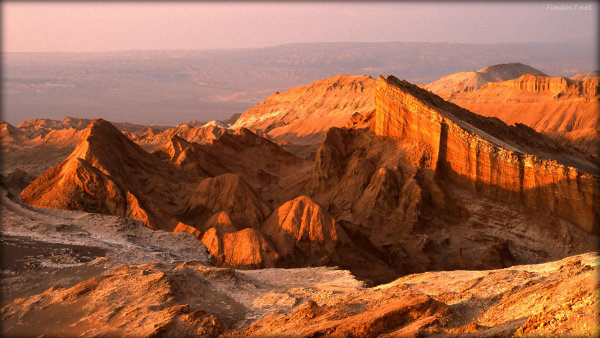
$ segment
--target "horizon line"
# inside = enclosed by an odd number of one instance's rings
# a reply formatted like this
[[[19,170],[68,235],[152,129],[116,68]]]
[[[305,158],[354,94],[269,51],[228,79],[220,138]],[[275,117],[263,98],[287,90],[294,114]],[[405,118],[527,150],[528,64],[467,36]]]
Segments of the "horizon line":
[[[294,42],[256,47],[241,47],[219,48],[156,48],[124,49],[96,50],[64,51],[23,51],[1,50],[2,55],[11,53],[16,54],[82,54],[105,53],[128,52],[166,51],[228,51],[251,50],[255,50],[273,48],[295,45],[312,45],[335,44],[388,44],[392,43],[405,44],[434,44],[441,45],[445,44],[460,45],[480,45],[484,46],[517,45],[527,45],[536,44],[540,45],[577,44],[588,44],[584,41],[541,41],[519,42],[455,42],[433,41],[411,41],[394,40],[390,41],[345,41],[323,42]]]

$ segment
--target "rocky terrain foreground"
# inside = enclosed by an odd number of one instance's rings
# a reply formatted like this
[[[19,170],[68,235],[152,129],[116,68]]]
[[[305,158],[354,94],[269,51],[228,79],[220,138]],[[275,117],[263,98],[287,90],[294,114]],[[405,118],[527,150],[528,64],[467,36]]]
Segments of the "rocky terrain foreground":
[[[275,336],[312,337],[320,336],[387,337],[462,337],[566,335],[594,337],[598,335],[598,276],[600,259],[596,253],[587,253],[544,264],[514,266],[504,269],[481,271],[463,270],[410,274],[383,285],[369,288],[347,271],[323,267],[288,269],[240,270],[213,266],[202,244],[189,234],[152,231],[140,223],[126,218],[70,211],[31,208],[9,199],[3,191],[2,216],[2,282],[1,335],[6,336],[128,336],[147,337],[170,336]]]

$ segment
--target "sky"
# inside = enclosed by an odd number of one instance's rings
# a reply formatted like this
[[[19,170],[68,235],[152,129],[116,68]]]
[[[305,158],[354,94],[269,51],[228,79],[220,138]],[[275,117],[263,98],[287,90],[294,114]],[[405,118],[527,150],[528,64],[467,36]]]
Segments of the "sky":
[[[50,52],[107,51],[145,49],[200,49],[251,48],[301,42],[373,42],[396,41],[495,43],[509,42],[560,42],[565,41],[597,43],[598,6],[597,2],[482,2],[341,2],[221,2],[94,2],[82,1],[60,2],[18,2],[2,1],[2,51]]]

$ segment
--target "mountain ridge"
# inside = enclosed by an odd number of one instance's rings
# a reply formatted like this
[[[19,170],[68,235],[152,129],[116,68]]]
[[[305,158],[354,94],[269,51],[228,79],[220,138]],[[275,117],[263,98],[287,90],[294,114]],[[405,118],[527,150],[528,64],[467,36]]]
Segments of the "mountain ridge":
[[[530,66],[520,63],[504,63],[487,66],[476,71],[472,71],[462,72],[446,75],[426,85],[425,89],[433,92],[442,97],[447,98],[454,93],[468,92],[476,90],[486,85],[491,82],[505,81],[517,78],[525,74],[529,74],[547,76],[546,74]]]
[[[566,145],[577,148],[590,154],[597,154],[599,149],[598,140],[600,133],[600,119],[598,113],[600,87],[598,77],[580,81],[559,77],[548,77],[528,75],[524,75],[516,79],[500,82],[491,82],[478,90],[470,92],[452,94],[448,100],[484,116],[497,117],[508,123],[522,123],[557,140]]]

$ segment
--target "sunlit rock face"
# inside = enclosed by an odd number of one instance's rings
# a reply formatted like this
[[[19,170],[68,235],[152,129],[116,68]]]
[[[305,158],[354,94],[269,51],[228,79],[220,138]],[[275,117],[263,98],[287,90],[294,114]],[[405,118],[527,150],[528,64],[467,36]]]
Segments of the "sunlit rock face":
[[[563,95],[576,95],[585,94],[591,96],[599,95],[598,83],[600,78],[595,78],[579,81],[562,77],[552,77],[528,74],[525,74],[517,79],[499,82],[491,82],[486,85],[490,89],[501,87],[516,88],[514,89],[524,90],[533,93],[551,92],[555,94],[560,93]]]
[[[477,116],[418,87],[390,76],[386,78],[380,77],[376,84],[376,114],[374,131],[378,135],[391,137],[404,146],[408,143],[416,144],[419,154],[413,164],[434,171],[436,176],[492,197],[522,203],[534,209],[546,210],[555,215],[569,219],[587,231],[597,231],[598,199],[598,177],[566,163],[574,163],[569,154],[558,147],[554,154],[548,154],[547,149],[538,149],[536,138],[544,138],[522,126],[510,127],[496,119]]]
[[[518,78],[500,82],[491,82],[476,91],[455,93],[449,96],[448,100],[475,113],[486,116],[499,118],[507,124],[522,123],[571,147],[575,147],[591,154],[598,154],[600,143],[598,142],[600,134],[600,114],[598,114],[600,95],[599,77],[586,78],[585,76],[577,76],[570,79],[559,77],[535,76],[528,73]]]
[[[262,102],[244,112],[231,128],[246,128],[266,134],[271,138],[277,140],[283,140],[298,144],[319,144],[330,127],[343,127],[355,112],[365,114],[373,110],[373,88],[375,80],[368,76],[344,75],[339,75],[317,81],[309,85],[296,87],[281,93],[277,92],[269,96]]]
[[[511,80],[527,74],[546,76],[544,73],[530,66],[519,63],[506,63],[502,64],[498,64],[485,67],[476,71],[465,71],[447,75],[426,85],[424,88],[446,99],[457,93],[463,93],[477,90],[489,83],[494,82]]]

